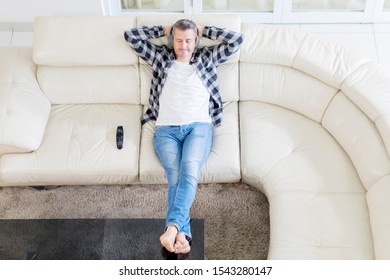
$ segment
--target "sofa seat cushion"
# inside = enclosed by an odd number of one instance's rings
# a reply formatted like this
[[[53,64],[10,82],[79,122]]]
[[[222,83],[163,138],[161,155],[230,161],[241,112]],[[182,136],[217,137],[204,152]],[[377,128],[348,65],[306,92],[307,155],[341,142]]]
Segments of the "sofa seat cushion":
[[[200,174],[200,183],[231,182],[237,182],[241,180],[240,167],[239,136],[238,125],[238,102],[225,103],[222,125],[214,130],[213,145],[211,152]],[[154,138],[155,122],[149,122],[143,125],[141,141],[140,162],[140,181],[143,183],[165,183],[167,182],[164,170],[154,150]]]
[[[46,185],[69,184],[124,184],[131,183],[137,180],[138,176],[139,146],[141,129],[139,120],[142,112],[141,105],[92,104],[88,105],[59,105],[53,106],[42,144],[38,150],[28,154],[11,154],[1,157],[1,175],[3,182],[7,185]],[[124,129],[124,144],[120,151],[116,146],[116,128],[121,125]]]
[[[268,198],[270,205],[271,229],[269,259],[370,259],[374,258],[371,230],[366,198],[366,192],[350,159],[334,138],[319,124],[300,114],[282,107],[260,102],[246,101],[240,103],[240,116],[242,175],[243,181],[262,190]]]

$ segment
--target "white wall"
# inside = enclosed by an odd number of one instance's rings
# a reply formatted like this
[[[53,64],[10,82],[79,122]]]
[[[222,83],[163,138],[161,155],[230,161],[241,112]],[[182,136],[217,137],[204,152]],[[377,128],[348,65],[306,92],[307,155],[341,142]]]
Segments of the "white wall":
[[[102,0],[0,0],[0,22],[33,22],[36,16],[47,16],[76,15],[104,15]]]

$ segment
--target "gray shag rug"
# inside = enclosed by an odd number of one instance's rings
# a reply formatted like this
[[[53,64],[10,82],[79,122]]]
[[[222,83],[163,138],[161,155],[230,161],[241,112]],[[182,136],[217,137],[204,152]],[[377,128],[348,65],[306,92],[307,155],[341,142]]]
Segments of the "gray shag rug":
[[[40,191],[27,187],[10,187],[0,188],[0,219],[92,219],[145,218],[164,219],[166,212],[166,203],[167,185],[111,185],[109,186],[64,186]],[[191,217],[197,219],[204,219],[205,252],[205,259],[267,259],[270,232],[269,205],[266,197],[259,191],[242,183],[230,183],[228,184],[199,184],[196,198],[191,210]]]

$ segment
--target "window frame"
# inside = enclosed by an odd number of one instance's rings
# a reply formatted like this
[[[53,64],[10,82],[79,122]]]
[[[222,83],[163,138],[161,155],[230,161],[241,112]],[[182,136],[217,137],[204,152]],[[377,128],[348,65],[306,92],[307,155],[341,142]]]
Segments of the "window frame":
[[[241,16],[243,22],[253,22],[266,23],[285,24],[308,23],[383,23],[390,22],[390,10],[383,10],[384,6],[385,0],[366,0],[364,11],[292,11],[293,0],[274,0],[274,7],[272,12],[258,12],[222,11],[203,11],[202,0],[183,0],[184,4],[184,11],[180,12],[152,11],[133,10],[129,11],[122,11],[121,6],[121,0],[101,0],[102,6],[103,14],[108,16],[143,15],[168,14],[182,14],[188,16],[199,14],[214,14],[233,13]]]

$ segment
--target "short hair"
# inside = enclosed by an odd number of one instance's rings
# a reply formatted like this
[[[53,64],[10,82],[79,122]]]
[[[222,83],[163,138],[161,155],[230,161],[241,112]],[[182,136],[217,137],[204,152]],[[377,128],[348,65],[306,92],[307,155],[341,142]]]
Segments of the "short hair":
[[[173,34],[174,30],[177,29],[184,31],[190,29],[191,29],[196,33],[194,34],[199,35],[198,29],[196,25],[192,20],[186,19],[180,19],[182,20],[178,20],[175,24],[174,23],[171,29],[171,33]]]

